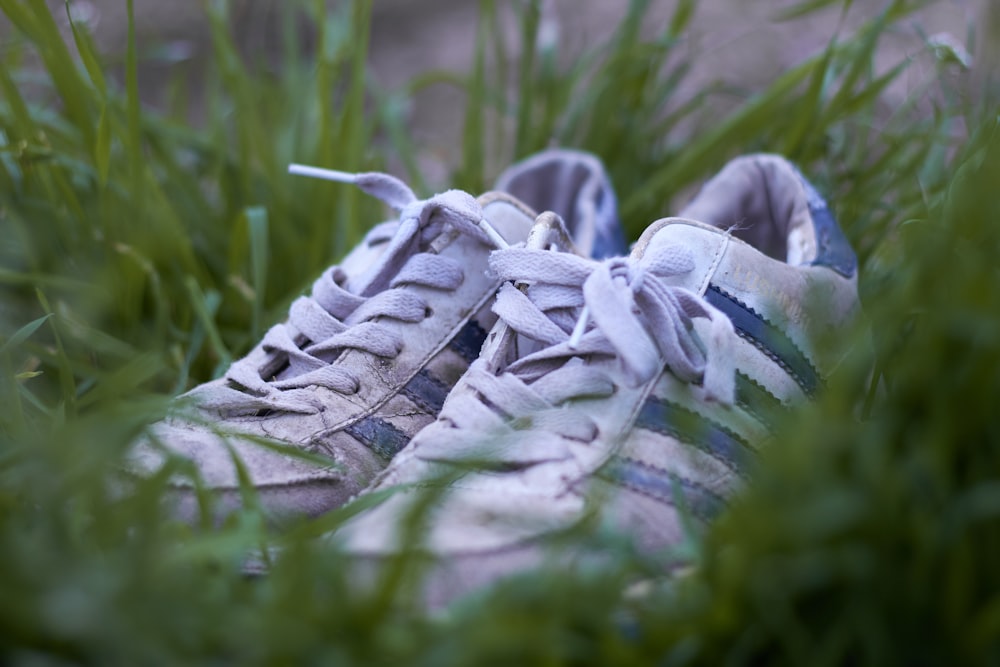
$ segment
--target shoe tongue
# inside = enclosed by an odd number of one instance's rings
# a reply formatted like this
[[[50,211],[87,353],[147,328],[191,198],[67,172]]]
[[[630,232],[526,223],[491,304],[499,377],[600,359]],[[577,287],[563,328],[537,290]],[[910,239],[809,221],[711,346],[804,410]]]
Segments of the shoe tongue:
[[[425,237],[424,230],[420,229],[415,219],[402,220],[394,236],[390,240],[379,258],[370,269],[348,283],[346,287],[349,291],[360,296],[371,296],[387,289],[393,277],[397,275],[411,256],[420,252],[439,252],[452,241],[451,232],[447,226],[439,233],[429,238]],[[478,199],[478,203],[482,207],[485,220],[493,227],[506,243],[513,245],[527,239],[535,214],[526,206],[515,198],[502,193],[491,193]]]

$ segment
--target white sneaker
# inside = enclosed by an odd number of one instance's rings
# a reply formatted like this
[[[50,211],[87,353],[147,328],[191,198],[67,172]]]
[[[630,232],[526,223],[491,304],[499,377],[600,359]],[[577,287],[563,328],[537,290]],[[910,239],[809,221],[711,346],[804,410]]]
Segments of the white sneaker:
[[[332,536],[364,571],[376,570],[384,559],[414,548],[431,558],[425,593],[432,606],[543,560],[547,539],[591,517],[626,533],[645,551],[677,545],[683,538],[681,504],[694,521],[710,521],[746,479],[749,464],[780,413],[819,391],[842,350],[820,349],[817,340],[845,326],[858,308],[855,256],[822,199],[788,162],[777,156],[757,155],[736,160],[706,185],[681,218],[663,219],[648,227],[628,258],[594,261],[540,246],[499,250],[491,254],[490,267],[504,282],[493,308],[499,318],[481,354],[449,395],[438,420],[422,430],[379,477],[369,491],[397,490],[382,503],[358,515]],[[414,517],[429,492],[436,496],[420,533],[399,528]]]
[[[151,427],[149,436],[135,448],[135,467],[146,475],[160,468],[169,453],[190,459],[199,471],[200,483],[214,500],[213,515],[218,519],[241,505],[240,463],[263,508],[271,515],[317,515],[338,506],[365,487],[418,430],[434,420],[452,386],[478,355],[487,331],[497,318],[489,311],[501,279],[485,273],[490,250],[525,241],[538,210],[553,209],[568,219],[578,249],[591,255],[625,251],[612,188],[600,162],[588,153],[553,149],[511,168],[498,183],[509,192],[490,192],[478,198],[454,189],[421,202],[402,182],[384,174],[345,174],[296,166],[295,171],[353,183],[400,211],[400,220],[377,225],[341,264],[329,268],[315,283],[310,294],[293,302],[286,322],[274,326],[250,354],[232,365],[222,378],[197,387],[182,398],[194,407]],[[191,522],[202,513],[194,481],[178,474],[171,481],[173,512]]]

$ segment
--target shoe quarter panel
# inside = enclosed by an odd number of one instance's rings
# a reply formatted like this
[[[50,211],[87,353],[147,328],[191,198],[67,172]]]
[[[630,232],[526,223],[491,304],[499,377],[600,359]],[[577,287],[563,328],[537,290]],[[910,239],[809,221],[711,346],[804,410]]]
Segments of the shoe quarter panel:
[[[711,279],[705,296],[710,303],[730,317],[737,332],[744,341],[756,347],[770,359],[776,373],[784,372],[792,377],[807,395],[812,395],[821,388],[834,363],[823,355],[820,343],[828,332],[841,329],[851,316],[856,297],[854,281],[846,279],[823,267],[795,267],[763,255],[744,242],[734,239]],[[781,384],[776,375],[768,384]]]

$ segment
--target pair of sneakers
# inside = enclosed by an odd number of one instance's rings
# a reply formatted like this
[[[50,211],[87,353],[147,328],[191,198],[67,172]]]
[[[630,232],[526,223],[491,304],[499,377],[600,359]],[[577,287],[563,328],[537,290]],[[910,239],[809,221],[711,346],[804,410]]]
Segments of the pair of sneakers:
[[[643,551],[678,544],[690,519],[707,523],[745,481],[755,451],[768,439],[779,414],[818,392],[839,354],[819,342],[847,324],[858,307],[855,256],[823,200],[791,164],[777,155],[753,155],[734,160],[706,185],[678,217],[654,221],[627,254],[610,183],[598,159],[586,153],[552,149],[514,166],[500,177],[495,191],[477,198],[455,190],[419,201],[405,185],[387,175],[319,173],[356,184],[400,211],[399,221],[377,225],[342,263],[328,270],[253,351],[219,379],[190,391],[187,411],[155,425],[135,453],[140,469],[153,471],[171,454],[192,459],[200,475],[172,482],[171,507],[181,519],[218,518],[239,507],[246,485],[253,485],[260,505],[271,515],[320,515],[359,495],[380,499],[328,537],[365,568],[416,548],[431,559],[423,593],[435,605],[542,561],[548,538],[593,516],[630,535]],[[420,513],[420,535],[401,529]]]

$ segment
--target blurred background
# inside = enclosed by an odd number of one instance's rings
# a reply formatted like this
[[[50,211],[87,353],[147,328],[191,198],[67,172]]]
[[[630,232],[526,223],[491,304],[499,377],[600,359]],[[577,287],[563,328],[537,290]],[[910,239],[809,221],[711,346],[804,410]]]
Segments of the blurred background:
[[[883,3],[872,0],[853,2],[846,13],[840,3],[803,3],[799,0],[702,0],[685,30],[680,55],[691,58],[692,70],[680,83],[675,99],[681,99],[714,87],[719,113],[736,107],[794,65],[822,51],[835,36],[846,37],[885,8]],[[400,90],[428,72],[443,71],[464,75],[471,68],[476,47],[479,3],[469,0],[376,0],[373,5],[367,75],[385,90]],[[142,55],[139,85],[145,103],[161,104],[167,82],[181,69],[193,84],[192,120],[200,117],[198,89],[201,62],[211,58],[211,29],[205,17],[204,0],[134,0],[137,41]],[[931,3],[883,36],[872,67],[883,72],[903,59],[925,53],[929,39],[955,50],[956,57],[979,69],[995,55],[986,34],[1000,23],[1000,3],[989,0],[947,0]],[[424,149],[420,158],[432,181],[440,184],[458,159],[465,97],[457,85],[429,85],[408,98],[407,120],[415,142]],[[551,41],[561,66],[569,66],[583,53],[608,39],[629,9],[629,0],[544,0],[542,8],[540,39]],[[280,0],[235,0],[229,4],[233,38],[250,62],[275,64],[281,55]],[[128,26],[124,0],[72,0],[69,11],[93,32],[100,50],[106,54],[125,54]],[[519,28],[514,9],[524,0],[500,0],[496,4],[508,55],[517,58]],[[925,80],[932,62],[908,68],[879,102],[890,108],[912,93],[910,82]],[[649,0],[642,32],[647,38],[662,30],[678,6],[677,0]],[[314,43],[314,26],[303,17],[298,38],[307,52]],[[66,24],[64,2],[49,2],[55,15]],[[803,5],[831,5],[796,15],[792,10]],[[982,80],[967,76],[965,82],[971,95]],[[333,12],[349,3],[327,2]]]

